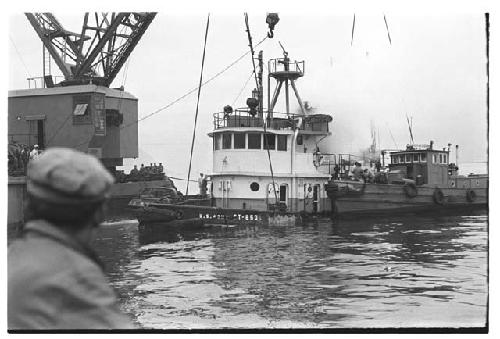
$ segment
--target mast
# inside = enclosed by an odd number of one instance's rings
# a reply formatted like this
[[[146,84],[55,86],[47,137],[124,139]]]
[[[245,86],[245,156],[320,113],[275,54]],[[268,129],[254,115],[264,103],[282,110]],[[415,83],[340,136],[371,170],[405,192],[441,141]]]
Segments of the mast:
[[[258,55],[258,64],[259,68],[258,77],[258,96],[259,106],[258,115],[260,119],[263,119],[263,51],[261,50]]]

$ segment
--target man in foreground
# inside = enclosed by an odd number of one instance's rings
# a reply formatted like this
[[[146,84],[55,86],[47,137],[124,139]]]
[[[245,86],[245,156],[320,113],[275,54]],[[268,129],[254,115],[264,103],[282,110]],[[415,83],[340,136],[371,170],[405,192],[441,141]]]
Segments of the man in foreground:
[[[116,297],[104,274],[99,260],[90,246],[94,232],[103,218],[103,207],[113,180],[111,175],[95,157],[73,150],[64,148],[52,148],[28,163],[27,190],[26,223],[23,230],[23,237],[11,244],[8,251],[8,330],[100,329],[125,329],[133,327],[128,318],[119,310]]]

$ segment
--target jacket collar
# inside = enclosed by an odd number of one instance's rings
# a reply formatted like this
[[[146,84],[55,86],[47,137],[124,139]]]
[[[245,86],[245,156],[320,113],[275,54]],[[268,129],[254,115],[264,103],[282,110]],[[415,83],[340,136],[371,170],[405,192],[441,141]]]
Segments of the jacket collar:
[[[103,268],[103,264],[93,249],[89,246],[79,241],[63,230],[47,221],[39,219],[40,220],[31,220],[26,223],[23,230],[23,236],[30,236],[34,234],[47,238],[49,238],[69,248],[86,256]]]

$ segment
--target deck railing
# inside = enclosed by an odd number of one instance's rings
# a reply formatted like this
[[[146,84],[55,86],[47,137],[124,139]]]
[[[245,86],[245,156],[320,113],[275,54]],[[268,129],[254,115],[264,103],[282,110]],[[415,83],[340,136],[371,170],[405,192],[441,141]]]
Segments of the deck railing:
[[[299,77],[303,76],[305,71],[305,61],[293,61],[289,59],[282,58],[278,58],[269,60],[269,66],[268,66],[270,74],[274,73],[285,72],[296,73]]]
[[[239,109],[235,109],[232,113],[219,112],[214,114],[214,129],[233,127],[263,127],[265,122],[267,128],[280,130],[287,129],[295,129],[299,121],[299,117],[303,119],[302,125],[300,126],[300,130],[322,132],[328,132],[329,130],[328,123],[309,118],[301,114],[273,112],[272,114],[273,118],[260,118],[257,112],[253,115],[249,108],[243,108]],[[264,116],[269,115],[265,111]]]
[[[339,178],[346,179],[352,169],[355,165],[355,162],[361,161],[365,162],[367,159],[361,156],[355,156],[357,155],[338,153],[340,154],[326,153],[320,153],[316,155],[316,163],[318,171],[328,174],[334,174],[337,168]]]

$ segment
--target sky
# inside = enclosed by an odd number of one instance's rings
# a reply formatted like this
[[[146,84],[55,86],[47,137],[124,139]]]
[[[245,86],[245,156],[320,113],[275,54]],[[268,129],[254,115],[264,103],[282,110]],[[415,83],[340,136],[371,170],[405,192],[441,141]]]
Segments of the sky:
[[[305,76],[296,82],[303,101],[309,101],[317,113],[325,113],[334,116],[331,126],[332,136],[320,144],[322,152],[355,153],[370,145],[370,125],[372,121],[378,133],[381,148],[403,148],[410,140],[406,116],[412,117],[415,144],[427,144],[433,139],[437,147],[445,147],[449,143],[460,146],[459,162],[483,163],[487,160],[486,53],[485,18],[481,11],[446,14],[419,13],[408,15],[386,13],[391,43],[388,38],[383,12],[357,13],[353,40],[351,45],[353,14],[322,11],[315,13],[280,12],[280,20],[275,29],[274,38],[265,40],[255,51],[264,50],[264,59],[282,57],[281,43],[294,60],[305,60]],[[170,12],[166,10],[159,12],[130,57],[126,73],[123,67],[111,87],[122,86],[139,99],[139,117],[145,116],[172,102],[197,86],[199,80],[207,15],[203,13]],[[196,104],[196,92],[179,102],[139,123],[139,158],[125,160],[126,168],[142,163],[162,162],[170,176],[186,177]],[[251,57],[247,56],[220,76],[202,88],[193,160],[193,174],[211,172],[211,140],[207,135],[213,127],[213,113],[222,111],[223,106],[243,107],[255,84],[251,80],[237,97],[252,72]],[[211,13],[203,78],[208,79],[249,50],[242,12]],[[8,61],[9,67],[8,90],[28,88],[26,77],[42,75],[42,43],[23,14],[10,14],[9,19]],[[267,32],[266,11],[249,12],[249,22],[254,44],[261,40]],[[53,12],[66,29],[77,32],[81,29],[83,13]],[[298,110],[298,103],[292,99],[292,111]],[[284,104],[281,100],[276,110],[284,112]]]
[[[243,14],[248,8],[253,39],[258,42],[266,32],[265,11],[279,11],[281,19],[275,30],[275,37],[261,45],[266,59],[282,56],[278,41],[282,42],[292,58],[306,61],[306,76],[296,83],[302,98],[309,101],[317,110],[333,115],[332,136],[328,146],[331,150],[354,151],[370,144],[370,120],[376,124],[383,148],[403,147],[409,140],[405,115],[413,116],[413,132],[417,143],[426,143],[432,139],[437,146],[444,147],[449,142],[460,145],[461,162],[485,161],[487,156],[486,69],[484,11],[492,12],[490,62],[491,66],[490,147],[493,155],[497,140],[492,126],[498,126],[495,79],[499,79],[495,63],[500,54],[495,41],[498,30],[495,1],[424,0],[416,1],[352,1],[346,6],[333,1],[295,2],[274,0],[271,7],[267,1],[238,2],[229,0],[170,2],[166,5],[125,0],[119,2],[88,0],[84,2],[45,1],[41,9],[39,1],[10,2],[2,12],[3,49],[1,54],[3,70],[2,89],[6,90],[27,88],[28,73],[34,76],[42,74],[41,43],[23,15],[19,12],[50,9],[69,30],[81,27],[83,11],[106,7],[110,10],[128,9],[145,10],[136,6],[145,6],[159,13],[131,56],[124,87],[139,99],[139,116],[144,116],[168,104],[197,86],[200,71],[206,12],[211,12],[204,78],[211,77],[248,50]],[[140,157],[135,163],[163,162],[169,175],[186,177],[196,101],[196,95],[192,95],[139,124]],[[212,128],[212,113],[222,110],[224,105],[233,103],[251,72],[251,60],[247,57],[202,89],[195,152],[193,159],[193,173],[211,170],[211,141],[206,135]],[[496,179],[494,175],[490,179],[490,205],[496,206]],[[242,106],[251,89],[251,82],[234,106]],[[489,280],[492,287],[498,284],[497,271],[489,270]],[[356,12],[355,39],[351,47],[352,16]],[[387,17],[392,43],[388,42],[382,13]],[[489,227],[489,239],[498,239],[496,227]],[[495,245],[489,251],[491,261],[498,257]],[[112,85],[117,87],[123,83],[123,71]],[[498,214],[491,208],[490,223],[494,225]],[[490,303],[490,314],[498,314],[496,303]],[[490,159],[490,168],[498,168],[495,156]],[[491,288],[489,297],[494,301],[496,289]],[[490,333],[494,332],[495,322],[490,322]],[[7,134],[6,122],[0,128]],[[4,204],[8,190],[4,190]],[[4,113],[8,100],[4,100]]]

